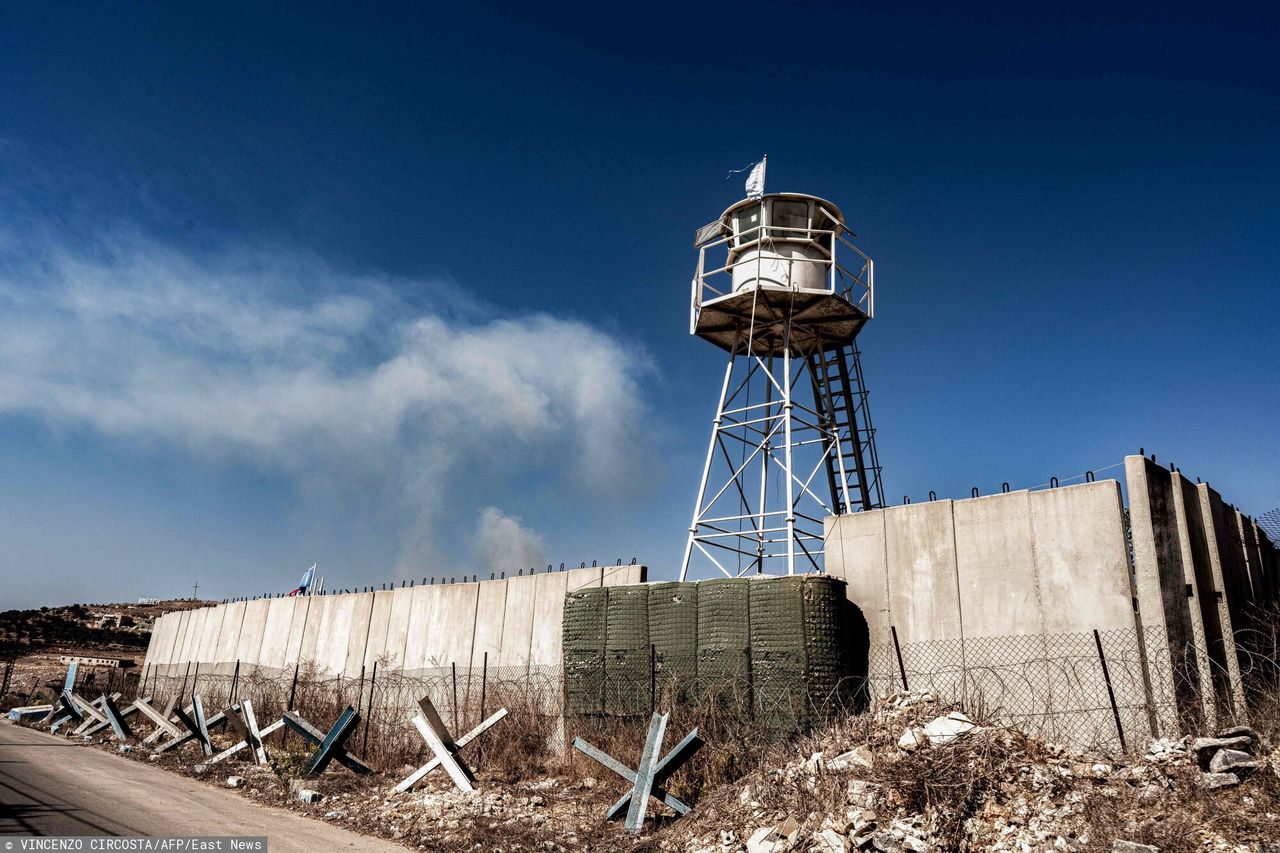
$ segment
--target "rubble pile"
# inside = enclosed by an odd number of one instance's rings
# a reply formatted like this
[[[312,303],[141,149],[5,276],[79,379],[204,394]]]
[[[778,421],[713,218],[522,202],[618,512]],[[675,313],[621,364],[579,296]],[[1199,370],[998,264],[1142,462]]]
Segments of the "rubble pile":
[[[1213,737],[1151,740],[1142,756],[1120,761],[1032,738],[1010,726],[980,725],[960,710],[943,706],[929,693],[908,693],[884,701],[874,711],[870,728],[846,734],[863,740],[855,746],[836,732],[831,746],[745,780],[732,792],[720,792],[701,803],[698,812],[661,842],[664,850],[703,853],[785,853],[792,850],[825,853],[980,850],[987,851],[1127,851],[1137,853],[1180,850],[1280,852],[1268,842],[1280,837],[1280,750],[1270,753],[1257,732],[1243,725],[1222,730]]]

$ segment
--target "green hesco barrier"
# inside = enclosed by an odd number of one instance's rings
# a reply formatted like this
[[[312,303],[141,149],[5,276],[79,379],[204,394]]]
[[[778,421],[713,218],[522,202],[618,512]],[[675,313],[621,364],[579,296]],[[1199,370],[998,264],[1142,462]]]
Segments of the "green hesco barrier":
[[[859,672],[853,671],[862,658],[855,654],[850,606],[842,580],[822,575],[711,580],[695,583],[672,582],[599,588],[570,595],[565,611],[566,709],[573,713],[648,714],[651,678],[660,702],[679,703],[711,698],[727,707],[731,702],[782,733],[805,731],[818,719],[850,702]],[[593,679],[585,670],[593,662],[598,671]],[[595,619],[580,611],[595,608]]]
[[[567,593],[563,615],[563,629],[564,685],[566,710],[571,713],[597,713],[601,707],[606,671],[602,665],[606,646],[606,615],[607,600],[606,589],[595,586]]]
[[[698,586],[699,606],[699,627],[697,687],[705,695],[719,688],[729,691],[736,685],[750,683],[750,617],[748,584],[738,579],[725,578],[700,582]],[[724,696],[726,703],[736,697]]]
[[[645,584],[607,588],[600,590],[608,593],[607,614],[606,649],[604,659],[604,711],[617,714],[648,713],[650,703],[650,671],[649,590]]]
[[[692,691],[696,677],[696,657],[698,638],[698,605],[697,584],[692,582],[662,582],[649,585],[649,627],[655,662],[655,689],[662,695],[671,696],[671,690],[682,687]]]
[[[804,601],[802,576],[752,579],[749,586],[752,687],[757,720],[769,722],[784,731],[804,730],[807,722]]]

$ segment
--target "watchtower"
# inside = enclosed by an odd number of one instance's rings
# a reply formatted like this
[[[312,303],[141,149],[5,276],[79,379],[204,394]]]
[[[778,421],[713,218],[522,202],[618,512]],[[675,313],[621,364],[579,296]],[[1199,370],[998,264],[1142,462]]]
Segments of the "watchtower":
[[[881,476],[856,337],[874,313],[874,265],[850,240],[854,237],[837,205],[812,195],[776,192],[740,201],[698,232],[694,244],[699,253],[692,285],[691,332],[728,352],[729,356],[680,574],[682,580],[701,565],[731,577],[765,573],[784,562],[786,574],[823,570],[823,518],[883,506]]]

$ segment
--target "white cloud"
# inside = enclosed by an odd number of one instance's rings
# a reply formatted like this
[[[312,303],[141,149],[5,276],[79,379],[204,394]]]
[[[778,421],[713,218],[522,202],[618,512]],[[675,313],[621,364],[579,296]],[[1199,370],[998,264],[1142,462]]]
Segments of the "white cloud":
[[[472,551],[482,569],[488,572],[516,572],[528,568],[541,568],[546,562],[545,544],[541,536],[521,523],[521,519],[507,515],[500,509],[490,506],[481,511],[472,543]]]
[[[644,405],[636,377],[648,368],[648,358],[587,324],[544,314],[493,318],[448,284],[344,272],[306,254],[239,249],[199,257],[135,234],[118,234],[85,247],[0,233],[0,414],[22,414],[53,424],[87,427],[110,436],[166,442],[214,458],[229,455],[306,479],[354,479],[403,506],[405,560],[431,552],[443,512],[474,514],[514,471],[555,478],[568,488],[594,490],[631,478],[639,463]],[[481,512],[481,526],[506,535],[511,556],[542,550],[538,537],[492,507]],[[483,550],[488,559],[506,558],[496,539]]]

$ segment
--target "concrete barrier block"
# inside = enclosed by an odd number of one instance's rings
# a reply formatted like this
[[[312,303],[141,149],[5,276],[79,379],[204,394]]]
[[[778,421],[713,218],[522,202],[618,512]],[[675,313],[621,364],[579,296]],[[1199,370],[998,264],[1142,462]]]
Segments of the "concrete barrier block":
[[[959,639],[962,635],[961,631],[952,500],[894,507],[884,510],[886,539],[887,585],[891,625],[896,626],[900,642],[912,642],[917,639]]]
[[[370,592],[353,594],[354,604],[350,632],[347,639],[346,654],[343,673],[345,678],[352,679],[359,678],[364,665],[372,624],[372,616],[375,594]]]
[[[388,590],[374,591],[370,617],[370,621],[363,661],[366,671],[371,672],[376,661],[380,669],[388,667],[390,662],[386,654],[388,631],[390,622],[394,591]]]
[[[439,624],[432,621],[440,613],[437,603],[442,587],[435,585],[422,585],[410,589],[411,603],[403,666],[406,671],[416,671],[435,666],[431,661],[431,649],[433,642],[437,639],[440,628]]]
[[[300,599],[295,596],[281,596],[269,600],[267,614],[257,659],[251,663],[261,667],[274,670],[284,670],[290,630],[296,605]]]
[[[255,665],[260,655],[271,599],[262,598],[246,602],[241,627],[234,654],[234,661],[239,661],[242,667]]]
[[[472,652],[471,667],[477,671],[483,667],[487,652],[489,666],[496,665],[502,643],[506,607],[507,585],[505,581],[480,582],[477,597],[476,618]]]

